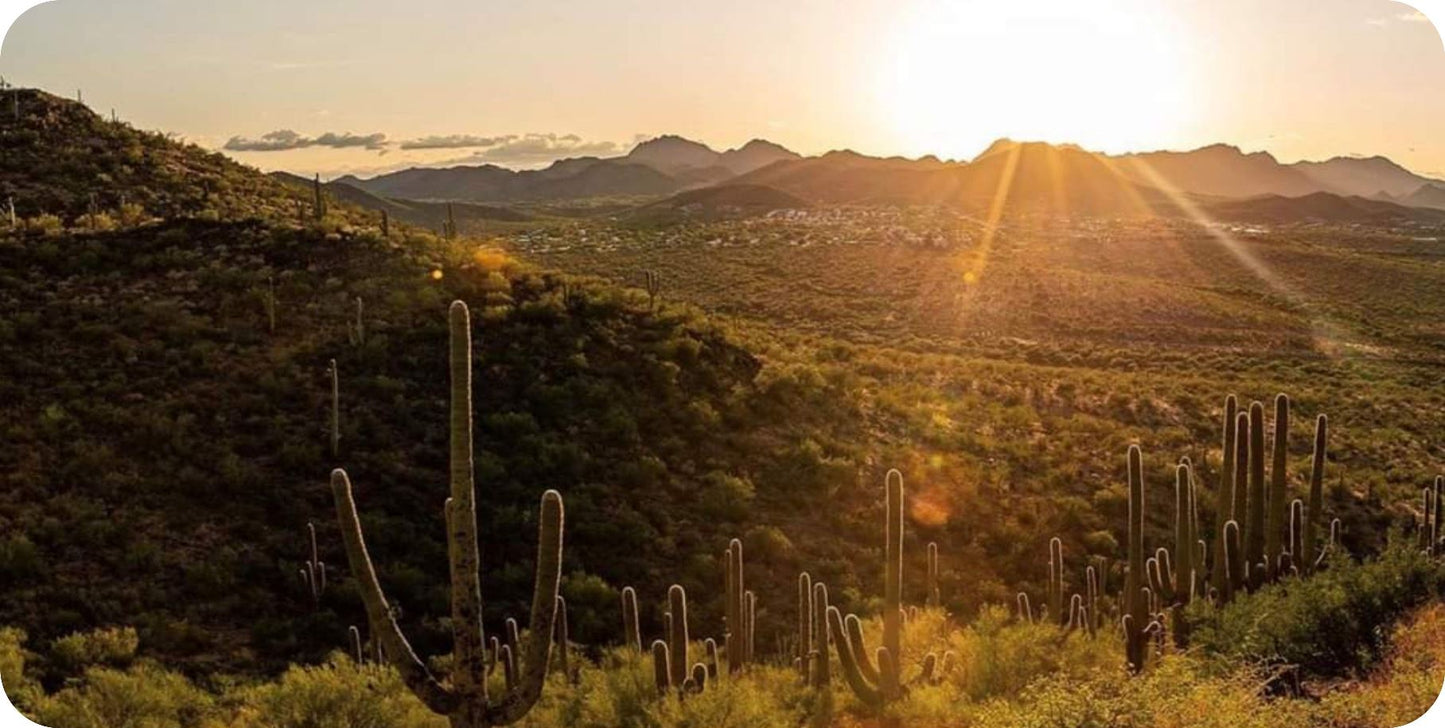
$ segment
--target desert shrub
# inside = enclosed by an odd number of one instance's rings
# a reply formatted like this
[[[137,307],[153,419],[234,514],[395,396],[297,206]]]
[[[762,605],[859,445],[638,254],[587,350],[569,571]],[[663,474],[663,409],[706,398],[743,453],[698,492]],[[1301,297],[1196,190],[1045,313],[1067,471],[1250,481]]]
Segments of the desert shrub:
[[[1389,548],[1376,557],[1357,563],[1341,553],[1322,571],[1307,579],[1289,578],[1218,609],[1200,602],[1190,612],[1195,642],[1207,652],[1238,660],[1297,665],[1309,675],[1338,676],[1357,674],[1373,665],[1387,646],[1389,627],[1409,610],[1440,594],[1445,578],[1441,565],[1397,537]]]
[[[83,678],[50,696],[37,700],[31,708],[32,718],[40,724],[57,728],[163,728],[201,725],[215,709],[215,699],[191,684],[186,678],[151,663],[141,663],[125,671],[108,668],[91,668],[85,671]]]
[[[27,657],[24,647],[26,636],[23,631],[12,628],[2,628],[0,632],[0,683],[3,683],[4,692],[14,706],[23,711],[28,710],[37,694],[38,687],[25,672]]]
[[[317,666],[292,666],[276,681],[241,690],[231,697],[241,703],[234,726],[238,728],[426,728],[446,726],[446,719],[431,713],[406,687],[393,669],[373,664],[358,665],[347,657],[335,653],[325,664]]]
[[[25,221],[25,228],[31,231],[38,232],[48,235],[54,235],[58,234],[63,230],[64,224],[60,217],[55,214],[44,213],[30,218]]]
[[[128,664],[134,659],[138,643],[136,629],[129,627],[96,629],[92,631],[74,633],[58,639],[52,645],[50,656],[56,667],[67,672],[76,673],[85,668],[93,666],[122,667]]]

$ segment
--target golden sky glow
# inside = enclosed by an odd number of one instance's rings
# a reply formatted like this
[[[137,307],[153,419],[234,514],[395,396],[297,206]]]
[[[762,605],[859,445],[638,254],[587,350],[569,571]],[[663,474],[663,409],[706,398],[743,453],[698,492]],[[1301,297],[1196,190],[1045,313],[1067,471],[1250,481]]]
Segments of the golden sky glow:
[[[0,75],[68,95],[82,87],[87,102],[146,128],[166,129],[215,149],[240,136],[232,155],[256,166],[328,174],[375,171],[415,164],[490,162],[519,167],[540,166],[559,156],[623,153],[640,137],[675,132],[725,149],[762,136],[807,154],[848,147],[868,154],[970,158],[998,136],[1068,142],[1106,151],[1191,148],[1219,141],[1274,153],[1284,161],[1354,154],[1384,154],[1418,171],[1445,178],[1445,51],[1433,26],[1409,6],[1383,0],[1050,0],[1034,2],[963,0],[737,0],[727,3],[679,3],[657,0],[503,3],[445,0],[400,4],[375,0],[326,0],[216,4],[173,0],[57,0],[31,10],[14,25],[0,50]]]

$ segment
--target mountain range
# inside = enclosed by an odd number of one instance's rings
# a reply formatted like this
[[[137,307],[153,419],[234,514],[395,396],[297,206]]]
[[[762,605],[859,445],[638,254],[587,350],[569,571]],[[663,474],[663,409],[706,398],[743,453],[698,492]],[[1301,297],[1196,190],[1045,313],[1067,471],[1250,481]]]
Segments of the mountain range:
[[[1216,144],[1193,150],[1104,155],[1068,144],[998,140],[970,161],[943,161],[931,156],[916,159],[874,157],[843,149],[808,158],[762,138],[722,152],[681,136],[665,135],[640,143],[624,156],[609,158],[586,157],[559,160],[544,169],[518,171],[492,165],[408,169],[365,179],[347,175],[333,182],[390,200],[451,201],[500,204],[557,201],[599,197],[664,199],[679,193],[716,186],[753,190],[753,199],[797,199],[808,204],[947,204],[986,212],[1002,194],[1008,210],[1087,215],[1179,214],[1185,201],[1214,212],[1275,219],[1292,213],[1301,220],[1342,221],[1368,211],[1360,222],[1385,220],[1436,222],[1445,208],[1445,182],[1417,174],[1384,157],[1344,157],[1284,164],[1267,152],[1247,153],[1232,145]],[[759,195],[757,187],[775,188],[781,195]],[[684,196],[672,208],[693,204],[697,200]],[[1320,214],[1332,205],[1341,214]]]

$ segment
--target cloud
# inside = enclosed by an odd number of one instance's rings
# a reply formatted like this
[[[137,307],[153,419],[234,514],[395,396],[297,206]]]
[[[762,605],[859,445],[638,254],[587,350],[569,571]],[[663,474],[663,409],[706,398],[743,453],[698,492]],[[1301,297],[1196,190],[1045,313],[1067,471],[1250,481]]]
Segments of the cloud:
[[[435,135],[400,142],[400,148],[404,150],[419,149],[451,149],[485,147],[491,147],[513,141],[517,139],[517,135],[508,135],[492,137],[459,134],[440,136]]]
[[[289,129],[283,129],[267,133],[258,138],[249,138],[238,136],[231,137],[223,146],[225,150],[243,152],[267,152],[286,151],[316,146],[340,149],[351,148],[359,148],[375,151],[384,149],[386,145],[386,135],[382,133],[359,135],[347,132],[343,133],[328,132],[316,137],[307,137]]]
[[[524,135],[509,137],[500,142],[466,157],[447,162],[453,164],[478,163],[491,163],[514,166],[526,166],[549,162],[560,158],[586,156],[614,156],[622,151],[617,143],[609,141],[586,142],[576,134],[559,135],[554,133],[529,133]]]
[[[1411,11],[1390,16],[1374,17],[1365,19],[1365,24],[1376,27],[1384,27],[1398,22],[1409,23],[1430,23],[1430,19],[1418,10],[1411,10]]]

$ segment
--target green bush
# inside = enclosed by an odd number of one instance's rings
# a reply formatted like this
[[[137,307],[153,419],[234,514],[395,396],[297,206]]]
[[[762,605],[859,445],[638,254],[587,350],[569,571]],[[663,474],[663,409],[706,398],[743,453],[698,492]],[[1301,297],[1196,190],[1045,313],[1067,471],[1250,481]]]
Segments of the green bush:
[[[52,646],[50,656],[56,667],[71,673],[78,673],[85,668],[95,666],[119,667],[127,665],[134,659],[138,644],[136,629],[129,627],[117,628],[106,628],[71,634],[56,640]]]
[[[1440,565],[1397,536],[1382,555],[1357,563],[1341,552],[1324,570],[1307,579],[1290,578],[1219,608],[1197,601],[1189,614],[1195,642],[1207,652],[1231,658],[1299,666],[1306,673],[1318,676],[1356,675],[1375,664],[1386,646],[1390,626],[1409,610],[1441,594],[1445,573]]]
[[[182,676],[150,663],[142,663],[124,671],[107,668],[91,668],[85,671],[83,680],[62,689],[53,695],[37,700],[32,708],[32,717],[37,723],[54,728],[163,728],[200,725],[214,707],[214,698],[197,688]]]
[[[323,666],[292,666],[277,681],[242,690],[230,697],[244,704],[234,724],[235,728],[344,728],[441,727],[446,725],[445,718],[430,713],[408,690],[394,670],[373,664],[358,665],[347,657],[335,653]]]

